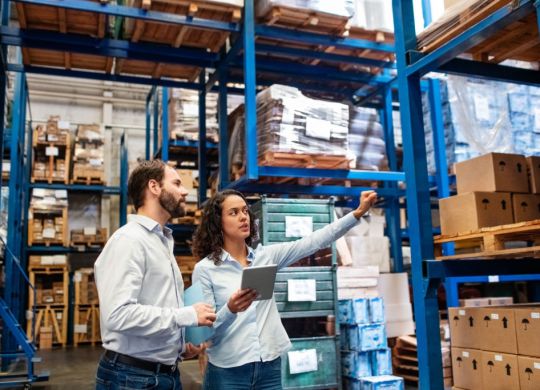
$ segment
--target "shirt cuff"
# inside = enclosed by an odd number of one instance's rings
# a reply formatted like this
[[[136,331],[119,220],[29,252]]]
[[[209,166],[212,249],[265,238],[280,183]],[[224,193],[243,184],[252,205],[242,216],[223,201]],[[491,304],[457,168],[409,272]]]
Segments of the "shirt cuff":
[[[222,321],[226,321],[231,319],[236,318],[237,314],[230,311],[230,310],[227,303],[220,309],[220,311],[222,318],[223,316]]]
[[[189,306],[178,309],[176,315],[176,322],[179,327],[198,326],[198,318],[196,310],[193,306]]]

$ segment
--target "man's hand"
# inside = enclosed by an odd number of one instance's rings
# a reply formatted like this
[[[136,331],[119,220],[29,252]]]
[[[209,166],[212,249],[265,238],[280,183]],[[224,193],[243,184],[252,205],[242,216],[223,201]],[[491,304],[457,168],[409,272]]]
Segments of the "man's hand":
[[[231,312],[234,313],[242,312],[248,309],[249,307],[258,295],[257,291],[250,289],[240,289],[236,291],[236,292],[232,294],[228,302],[228,307]]]
[[[372,190],[368,191],[363,191],[360,196],[360,203],[357,209],[353,211],[354,216],[358,219],[367,212],[368,212],[370,208],[374,205],[377,200],[377,193]]]
[[[198,326],[212,326],[212,325],[216,318],[216,314],[215,311],[211,305],[204,303],[197,303],[193,305],[193,307],[197,314],[198,322]]]
[[[194,357],[198,355],[205,350],[205,344],[203,343],[197,346],[196,346],[191,343],[187,343],[185,347],[185,351],[181,354],[184,359],[189,359]]]

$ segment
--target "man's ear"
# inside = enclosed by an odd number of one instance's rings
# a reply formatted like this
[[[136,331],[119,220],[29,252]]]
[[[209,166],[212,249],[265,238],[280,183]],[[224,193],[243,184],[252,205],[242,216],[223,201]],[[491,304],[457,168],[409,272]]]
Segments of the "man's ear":
[[[155,180],[154,179],[150,179],[148,183],[147,187],[150,192],[151,193],[157,196],[159,196],[161,192],[161,187],[159,183]]]

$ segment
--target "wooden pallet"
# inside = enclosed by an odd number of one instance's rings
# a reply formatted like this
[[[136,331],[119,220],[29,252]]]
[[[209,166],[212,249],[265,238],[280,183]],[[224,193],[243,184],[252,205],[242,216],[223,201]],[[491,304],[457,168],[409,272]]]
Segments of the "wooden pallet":
[[[37,130],[34,130],[32,145],[33,145],[32,162],[32,169],[31,182],[46,182],[50,184],[58,182],[66,184],[69,184],[69,180],[71,155],[71,149],[70,145],[71,139],[69,133],[66,136],[66,140],[52,141],[48,141],[38,140]],[[62,177],[58,176],[54,176],[55,168],[59,160],[64,160],[64,173]],[[41,163],[46,164],[45,175],[43,176],[37,176],[34,169],[36,163]],[[56,149],[56,155],[48,153],[51,149]]]
[[[75,69],[97,71],[101,71],[110,74],[113,68],[114,59],[110,57],[70,52],[48,50],[22,47],[23,63],[25,65],[43,66],[66,69],[68,70]]]
[[[107,28],[107,15],[92,12],[66,9],[66,8],[21,3],[17,2],[16,7],[19,24],[22,29],[44,30],[53,31],[64,33],[85,35],[100,38],[105,36]],[[89,0],[106,4],[109,0]]]
[[[204,49],[208,49],[213,52],[218,52],[222,48],[231,33],[223,31],[214,31],[206,29],[162,23],[127,20],[124,35],[133,42],[146,42],[166,44],[176,48],[181,47],[188,47]],[[133,7],[191,17],[223,22],[239,22],[242,15],[242,8],[236,5],[210,1],[194,0],[130,0],[127,4]]]
[[[299,154],[295,153],[273,152],[269,151],[264,153],[259,159],[259,164],[265,166],[290,167],[315,168],[324,169],[349,169],[349,161],[348,157],[344,156],[323,155],[317,154]]]
[[[540,43],[536,13],[534,11],[523,18],[498,31],[492,36],[479,43],[467,51],[475,60],[493,63],[499,63],[505,60],[510,59],[532,62],[540,62]],[[426,53],[433,51],[455,38],[477,23],[483,20],[498,10],[505,7],[512,7],[515,1],[511,0],[481,0],[470,4],[457,15],[452,18],[448,18],[438,25],[433,25],[418,35],[419,51]]]
[[[445,236],[441,235],[434,238],[435,256],[437,260],[469,259],[476,258],[487,258],[510,257],[514,258],[533,257],[540,257],[540,220],[535,220],[526,222],[483,228],[477,231]],[[463,252],[458,254],[450,256],[442,256],[442,245],[446,243],[454,243],[456,252]],[[506,247],[508,242],[523,242],[527,243],[528,247],[510,248]]]
[[[100,323],[100,313],[98,305],[93,304],[86,306],[76,305],[74,308],[74,327],[73,342],[74,346],[78,346],[80,344],[89,344],[93,346],[101,342]]]
[[[31,206],[29,213],[28,224],[28,246],[37,245],[54,246],[58,245],[66,247],[69,247],[68,224],[67,207],[60,209],[52,209],[48,210],[32,208]],[[44,215],[42,214],[50,215],[54,215],[61,216],[63,225],[62,240],[54,238],[37,238],[33,228],[35,218],[36,220],[38,215]]]
[[[116,59],[115,74],[122,74],[145,75],[155,78],[167,77],[177,79],[186,80],[192,82],[197,79],[201,71],[201,69],[195,66],[182,65],[166,63],[160,63],[149,61],[126,59]]]
[[[87,176],[75,175],[72,180],[72,184],[76,184],[95,185],[103,185],[105,182],[103,176],[104,175],[98,176]]]
[[[62,306],[56,307],[51,305],[47,305],[44,307],[36,310],[36,316],[34,326],[34,331],[36,338],[36,342],[41,348],[40,341],[40,330],[44,327],[52,327],[53,333],[53,339],[52,344],[57,345],[66,346],[67,340],[68,310],[67,306]],[[29,340],[33,341],[32,328],[32,318],[27,321],[27,336]]]
[[[73,279],[74,283],[75,297],[75,305],[96,305],[99,303],[97,293],[97,289],[93,272],[93,268],[83,268],[75,271]]]
[[[264,10],[257,10],[257,18],[259,22],[268,25],[288,28],[302,31],[313,32],[327,35],[346,36],[350,28],[348,16],[342,16],[301,8],[296,8],[291,6],[277,5],[273,5]]]

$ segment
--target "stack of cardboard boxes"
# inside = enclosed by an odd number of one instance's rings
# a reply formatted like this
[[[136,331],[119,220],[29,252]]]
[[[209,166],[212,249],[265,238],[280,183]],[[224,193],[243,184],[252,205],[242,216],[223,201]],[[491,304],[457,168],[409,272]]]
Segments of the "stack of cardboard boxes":
[[[81,182],[87,184],[105,184],[104,159],[104,135],[100,125],[95,124],[93,125],[79,125],[77,131],[77,135],[74,148],[73,167],[73,183]]]
[[[453,376],[455,389],[472,390],[527,390],[540,389],[540,306],[524,305],[513,306],[454,308],[449,308],[449,320],[451,335]]]
[[[60,120],[60,116],[51,116],[45,125],[40,125],[35,129],[34,134],[33,147],[34,145],[32,176],[33,181],[41,181],[46,180],[50,182],[57,181],[68,183],[70,154],[70,123],[65,121]]]
[[[68,222],[67,215],[68,203],[66,190],[55,190],[37,188],[33,189],[28,218],[29,218],[28,231],[28,245],[45,244],[56,244],[66,246],[70,246],[67,237]]]
[[[453,235],[477,230],[484,227],[509,224],[540,219],[540,157],[526,157],[519,155],[496,153],[492,153],[469,160],[455,164],[455,170],[458,195],[440,200],[441,231],[442,235]]]

